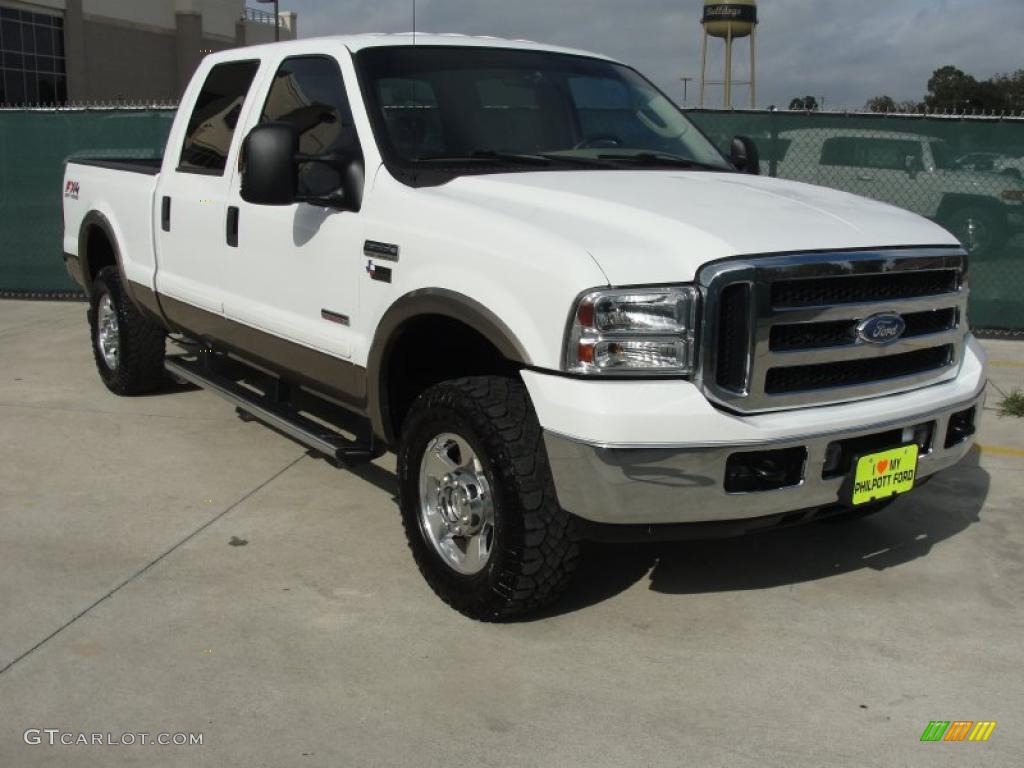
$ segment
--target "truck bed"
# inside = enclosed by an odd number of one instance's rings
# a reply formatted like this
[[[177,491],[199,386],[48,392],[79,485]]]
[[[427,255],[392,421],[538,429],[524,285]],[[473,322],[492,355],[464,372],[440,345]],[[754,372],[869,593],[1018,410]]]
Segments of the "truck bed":
[[[124,275],[128,280],[153,289],[156,264],[153,233],[154,198],[161,162],[160,158],[104,158],[73,158],[68,160],[65,168],[63,194],[64,226],[63,248],[66,265],[73,278],[85,287],[91,278],[88,265],[83,263],[80,239],[87,216],[90,224],[108,230],[110,241],[117,244]]]

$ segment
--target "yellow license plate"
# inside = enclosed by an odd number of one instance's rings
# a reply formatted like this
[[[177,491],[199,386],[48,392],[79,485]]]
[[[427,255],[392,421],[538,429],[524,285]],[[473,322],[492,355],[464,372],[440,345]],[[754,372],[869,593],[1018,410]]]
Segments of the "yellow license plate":
[[[863,456],[857,462],[854,475],[852,504],[856,506],[883,499],[912,490],[915,482],[919,449],[918,445],[914,444],[881,452]]]

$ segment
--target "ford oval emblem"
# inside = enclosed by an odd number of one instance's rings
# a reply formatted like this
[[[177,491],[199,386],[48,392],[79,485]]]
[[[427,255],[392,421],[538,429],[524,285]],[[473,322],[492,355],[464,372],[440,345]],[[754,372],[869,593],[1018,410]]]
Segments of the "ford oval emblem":
[[[857,336],[864,342],[879,345],[886,345],[891,344],[899,340],[906,330],[906,323],[900,315],[888,313],[874,315],[862,321],[857,328]]]

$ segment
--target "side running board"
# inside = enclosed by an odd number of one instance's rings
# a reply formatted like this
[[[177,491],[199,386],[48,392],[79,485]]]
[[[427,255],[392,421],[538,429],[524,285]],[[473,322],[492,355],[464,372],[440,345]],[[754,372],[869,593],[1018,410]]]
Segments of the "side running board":
[[[275,429],[317,452],[339,463],[348,464],[370,461],[383,454],[371,433],[364,443],[351,440],[300,413],[286,400],[259,393],[216,371],[212,365],[204,363],[204,356],[175,355],[166,357],[165,368],[169,373],[197,386],[215,393],[234,404],[243,418],[247,415]]]

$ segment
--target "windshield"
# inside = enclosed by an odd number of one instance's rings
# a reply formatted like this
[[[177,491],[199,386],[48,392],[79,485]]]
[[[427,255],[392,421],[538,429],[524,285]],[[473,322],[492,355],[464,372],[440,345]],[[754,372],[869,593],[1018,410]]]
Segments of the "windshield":
[[[607,61],[560,53],[475,47],[402,46],[369,48],[360,52],[356,58],[360,82],[377,139],[387,164],[408,182],[424,171],[447,176],[516,170],[558,170],[589,167],[620,169],[680,167],[716,170],[733,170],[710,141],[655,87],[630,68]]]

